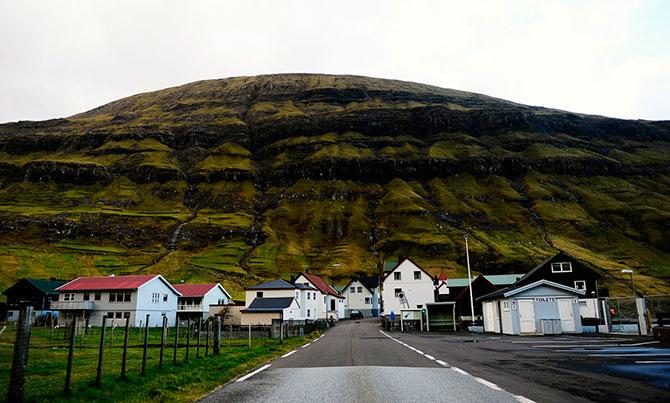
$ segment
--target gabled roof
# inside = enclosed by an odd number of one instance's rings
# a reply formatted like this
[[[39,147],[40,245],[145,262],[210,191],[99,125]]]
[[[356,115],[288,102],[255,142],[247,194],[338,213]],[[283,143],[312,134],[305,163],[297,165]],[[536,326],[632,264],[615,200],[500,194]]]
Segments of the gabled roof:
[[[479,276],[473,278],[473,283],[477,277],[482,276],[492,284],[498,286],[502,286],[511,285],[524,276],[523,274],[512,274],[490,275],[484,275],[480,274]],[[467,287],[469,283],[468,278],[453,278],[448,280],[448,287]]]
[[[174,288],[182,294],[182,297],[203,297],[213,289],[216,288],[220,288],[225,295],[229,298],[231,298],[227,291],[218,283],[207,283],[205,284],[180,284],[174,285]]]
[[[477,301],[501,297],[507,298],[517,294],[542,285],[570,292],[575,294],[584,295],[585,291],[554,282],[544,279],[522,286],[510,287],[496,291],[478,298]]]
[[[357,278],[352,278],[343,288],[342,286],[341,292],[343,292],[348,288],[350,287],[352,283],[357,282],[361,284],[370,294],[374,294],[373,293],[370,288],[365,285],[361,280]]]
[[[318,276],[313,274],[303,272],[302,275],[317,289],[324,294],[331,295],[341,298],[341,295],[331,286]]]
[[[522,277],[517,281],[521,282],[532,276],[532,275],[554,259],[560,256],[562,256],[569,260],[578,261],[580,264],[596,273],[602,277],[605,277],[605,273],[600,270],[592,265],[579,260],[568,254],[562,251],[558,251],[560,252],[546,259],[540,263],[528,272]]]
[[[295,285],[288,282],[282,279],[274,280],[256,285],[251,287],[248,287],[247,290],[261,290],[292,289],[296,289]]]
[[[382,282],[386,280],[387,277],[401,265],[406,261],[408,261],[411,263],[427,275],[430,280],[432,281],[433,276],[415,262],[409,258],[404,258],[402,261],[397,264],[394,268],[387,272],[385,272]]]
[[[445,270],[441,270],[437,278],[440,281],[448,281],[448,277],[444,271]]]
[[[51,280],[33,279],[27,278],[25,279],[21,279],[15,283],[15,284],[3,291],[3,294],[5,294],[15,286],[21,282],[25,282],[31,285],[42,293],[47,295],[52,294],[58,294],[57,288],[61,286],[67,282],[66,280]]]
[[[57,288],[58,292],[85,291],[120,290],[135,290],[152,280],[158,277],[164,283],[177,295],[181,295],[171,284],[160,275],[128,275],[126,276],[105,276],[83,277],[79,277]]]
[[[480,284],[485,285],[489,285],[492,289],[496,290],[497,287],[485,276],[479,275],[472,281],[473,295],[477,295],[474,290],[474,287]],[[467,295],[469,299],[470,291],[470,287],[466,286],[452,299],[456,302]]]
[[[292,297],[275,297],[271,298],[255,298],[252,302],[249,307],[240,311],[241,312],[281,312],[285,309],[290,307],[293,302],[294,298]]]

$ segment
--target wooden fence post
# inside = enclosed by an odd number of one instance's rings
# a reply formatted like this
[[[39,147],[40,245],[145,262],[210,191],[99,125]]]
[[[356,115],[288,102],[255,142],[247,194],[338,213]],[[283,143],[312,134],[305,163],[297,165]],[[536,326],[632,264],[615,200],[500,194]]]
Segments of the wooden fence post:
[[[7,397],[7,402],[19,402],[23,401],[25,385],[25,376],[31,332],[31,327],[32,307],[22,303],[20,307],[19,317],[13,354],[12,366],[11,370],[10,379]]]
[[[188,318],[187,319],[187,327],[186,344],[186,348],[185,361],[188,361],[189,359],[190,340],[191,330],[191,321],[190,317]]]
[[[179,332],[179,322],[178,315],[176,316],[175,331],[174,347],[173,356],[173,365],[177,365],[177,352],[178,348]]]
[[[129,316],[126,320],[123,348],[122,357],[121,378],[126,380],[126,371],[127,351],[129,338],[130,318]]]
[[[167,334],[166,336],[167,328],[167,316],[163,316],[162,328],[161,337],[160,353],[159,358],[159,368],[163,368],[163,361],[164,351],[166,340]]]
[[[101,380],[103,368],[104,344],[105,346],[106,329],[107,315],[104,315],[102,319],[102,323],[100,343],[99,349],[98,364],[97,368],[95,386],[100,387],[101,385]]]
[[[71,375],[72,369],[73,357],[75,346],[75,338],[76,334],[77,320],[76,316],[72,318],[71,331],[69,342],[69,348],[67,365],[66,370],[66,377],[65,382],[64,393],[69,396],[71,393],[71,386],[70,388],[71,380]],[[65,325],[64,328],[68,328]]]
[[[197,337],[196,358],[200,358],[201,337],[202,321],[202,317],[199,317],[197,323]]]
[[[146,313],[145,329],[144,333],[143,352],[141,370],[141,375],[144,376],[145,374],[147,355],[148,340],[149,328],[149,321],[150,315]]]
[[[209,336],[211,324],[211,321],[208,317],[208,319],[206,322],[206,327],[205,325],[206,332],[205,351],[205,356],[208,356],[209,350]]]
[[[221,320],[220,316],[216,316],[215,323],[214,341],[213,350],[213,354],[215,355],[219,355],[220,353],[221,325]]]
[[[251,347],[251,324],[249,324],[248,327],[248,347]]]

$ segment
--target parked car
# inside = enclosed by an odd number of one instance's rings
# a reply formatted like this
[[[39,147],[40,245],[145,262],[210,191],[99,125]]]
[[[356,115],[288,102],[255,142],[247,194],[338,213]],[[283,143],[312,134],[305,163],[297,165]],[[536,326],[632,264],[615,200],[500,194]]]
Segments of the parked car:
[[[364,316],[363,315],[361,311],[356,310],[352,310],[350,313],[350,319],[363,319]]]

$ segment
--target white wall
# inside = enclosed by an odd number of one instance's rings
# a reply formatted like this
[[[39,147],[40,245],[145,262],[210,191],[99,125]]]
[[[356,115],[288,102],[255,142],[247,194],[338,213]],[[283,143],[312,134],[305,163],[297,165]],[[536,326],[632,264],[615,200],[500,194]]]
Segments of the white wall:
[[[135,322],[135,326],[140,326],[140,322],[144,323],[146,314],[150,314],[150,319],[149,326],[162,326],[162,315],[168,316],[168,326],[174,325],[176,317],[178,295],[163,281],[161,277],[155,277],[155,278],[140,286],[137,291],[137,300]],[[152,293],[159,293],[158,302],[152,302]]]
[[[330,307],[329,305],[330,303],[327,295],[318,290],[312,282],[308,280],[305,276],[301,274],[294,282],[296,284],[306,284],[316,289],[315,291],[311,291],[311,295],[310,298],[313,298],[315,292],[317,301],[316,306],[317,313],[316,317],[312,317],[311,319],[327,319],[327,313]]]
[[[295,297],[295,289],[279,289],[275,290],[245,290],[245,307],[249,307],[249,306],[253,301],[256,297],[258,292],[262,292],[264,298],[290,297]]]
[[[202,309],[203,312],[209,314],[209,309],[210,305],[220,305],[218,300],[223,300],[223,304],[227,304],[231,302],[226,294],[221,287],[217,286],[209,291],[203,298]]]
[[[345,299],[344,308],[347,310],[369,310],[373,309],[373,294],[365,287],[359,281],[355,280],[349,284],[346,289],[342,290],[342,294]],[[366,304],[365,302],[365,298],[369,298],[370,303]],[[351,292],[351,288],[354,288],[354,292]],[[361,290],[360,294],[358,291],[359,287]]]
[[[404,293],[409,304],[409,309],[415,309],[420,305],[424,307],[426,303],[434,302],[434,288],[432,278],[426,273],[416,266],[409,260],[405,260],[392,272],[390,272],[384,280],[383,287],[382,298],[384,302],[384,314],[387,315],[393,310],[398,315],[401,309],[408,309],[400,304],[399,298],[395,296],[395,289],[400,288]],[[422,277],[418,280],[414,279],[414,271],[419,271]],[[395,280],[395,273],[400,273],[400,280]]]

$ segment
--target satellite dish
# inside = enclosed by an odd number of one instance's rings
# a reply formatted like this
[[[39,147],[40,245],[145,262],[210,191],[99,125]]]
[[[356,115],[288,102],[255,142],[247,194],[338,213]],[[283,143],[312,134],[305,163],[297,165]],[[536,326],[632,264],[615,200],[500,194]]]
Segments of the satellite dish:
[[[402,292],[398,293],[398,297],[402,299],[403,297],[404,299],[404,294],[405,293]]]

